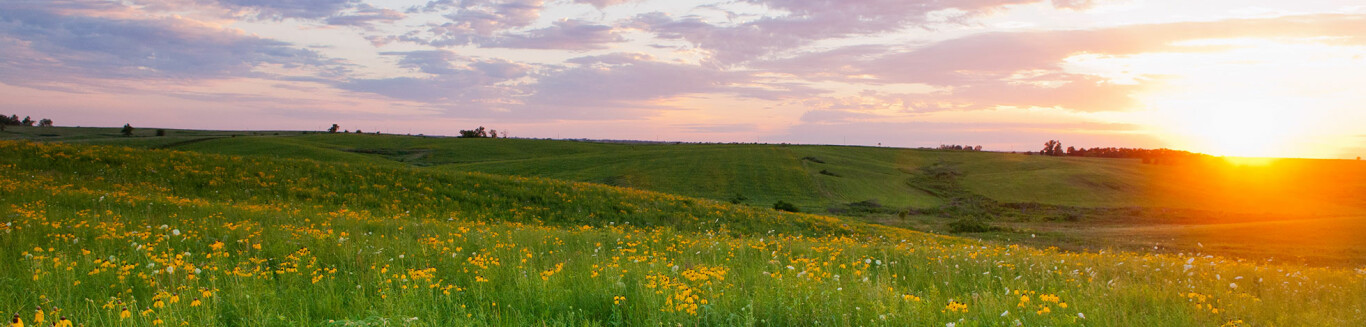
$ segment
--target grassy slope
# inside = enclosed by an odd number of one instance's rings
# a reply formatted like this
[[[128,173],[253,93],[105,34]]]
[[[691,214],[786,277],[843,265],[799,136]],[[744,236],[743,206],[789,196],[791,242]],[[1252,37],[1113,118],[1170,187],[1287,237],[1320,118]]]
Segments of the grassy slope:
[[[117,129],[56,128],[56,133],[37,128],[15,129],[0,138],[31,138],[150,147],[162,147],[221,154],[256,155],[352,162],[396,162],[447,170],[544,177],[617,185],[722,200],[743,194],[751,205],[766,206],[778,200],[793,202],[807,210],[818,211],[844,203],[873,200],[892,207],[933,207],[943,202],[905,183],[918,167],[941,161],[952,163],[965,174],[961,182],[967,190],[1004,202],[1029,202],[1082,207],[1159,207],[1259,213],[1326,215],[1361,214],[1366,204],[1366,179],[1366,162],[1335,160],[1282,160],[1269,165],[1235,166],[1218,161],[1176,166],[1145,165],[1135,160],[1084,158],[1059,158],[999,153],[984,153],[836,146],[613,144],[541,140],[432,138],[379,135],[284,133],[280,138],[263,131],[264,136],[226,138],[222,136],[251,132],[172,131],[171,137],[116,138]],[[811,155],[826,163],[800,160]],[[841,176],[837,177],[820,174],[823,169]],[[59,137],[39,137],[42,133],[63,135]]]
[[[1,141],[0,176],[0,259],[0,310],[30,316],[36,304],[87,325],[180,325],[264,326],[362,322],[366,325],[738,325],[1012,325],[1218,325],[1235,321],[1255,325],[1362,325],[1359,308],[1366,307],[1366,275],[1348,270],[1243,264],[1217,258],[1059,252],[1014,246],[996,246],[817,216],[785,213],[692,198],[591,184],[372,165]],[[131,318],[117,318],[123,307],[131,308]]]

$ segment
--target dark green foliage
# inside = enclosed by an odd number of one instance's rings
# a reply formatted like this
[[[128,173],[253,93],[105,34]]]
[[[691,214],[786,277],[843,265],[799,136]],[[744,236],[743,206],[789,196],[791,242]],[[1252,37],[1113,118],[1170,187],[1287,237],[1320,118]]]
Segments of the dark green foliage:
[[[166,136],[166,130],[164,129],[157,129],[155,135],[159,137],[164,136]]]
[[[730,198],[729,201],[733,204],[740,204],[749,199],[749,198],[740,193],[736,193],[734,197]]]
[[[848,203],[842,206],[828,209],[829,212],[838,214],[855,215],[880,214],[889,214],[894,210],[881,205],[877,199],[870,199],[870,200]]]
[[[793,204],[782,200],[779,200],[773,205],[773,209],[781,211],[794,212],[800,212],[797,207]]]
[[[472,130],[459,130],[459,137],[464,138],[486,138],[490,137],[489,133],[482,125],[477,128]]]
[[[988,224],[982,220],[969,218],[962,218],[949,223],[950,231],[952,233],[977,233],[998,231],[1002,230],[1002,228]]]
[[[825,161],[813,156],[807,156],[802,158],[804,160],[813,162],[818,163],[825,163]]]
[[[132,136],[133,132],[136,129],[129,124],[125,124],[121,130],[121,134],[124,136]]]
[[[836,177],[840,177],[840,175],[825,169],[823,169],[818,173],[825,175]]]

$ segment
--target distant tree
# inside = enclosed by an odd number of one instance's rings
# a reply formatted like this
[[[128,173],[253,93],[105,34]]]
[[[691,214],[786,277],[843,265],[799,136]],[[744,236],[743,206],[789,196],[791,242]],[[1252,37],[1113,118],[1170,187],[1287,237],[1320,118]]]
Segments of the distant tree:
[[[486,138],[490,136],[484,126],[481,126],[473,130],[460,130],[459,133],[461,138]]]
[[[121,132],[123,136],[132,136],[133,132],[136,129],[129,124],[124,124],[126,125],[122,128]]]
[[[0,115],[0,125],[19,125],[20,121],[16,115],[12,115],[7,117]]]
[[[489,132],[490,138],[498,138],[498,134],[497,130],[490,130]]]
[[[22,126],[33,126],[35,122],[29,116],[25,116],[21,122]]]
[[[360,134],[363,133],[362,130],[359,129],[355,131],[356,134]]]
[[[973,148],[974,151],[982,151],[983,147],[980,145],[978,145]]]
[[[166,130],[164,129],[157,129],[155,135],[159,137],[165,136],[166,134]]]
[[[339,127],[339,125],[334,123],[334,124],[330,125],[332,126],[326,130],[330,133],[335,133],[338,131]]]
[[[1062,142],[1055,140],[1051,140],[1047,142],[1046,141],[1044,149],[1040,151],[1040,155],[1059,156],[1065,154],[1062,147]]]
[[[50,119],[44,118],[40,120],[39,119],[38,126],[41,127],[52,127],[54,122]]]

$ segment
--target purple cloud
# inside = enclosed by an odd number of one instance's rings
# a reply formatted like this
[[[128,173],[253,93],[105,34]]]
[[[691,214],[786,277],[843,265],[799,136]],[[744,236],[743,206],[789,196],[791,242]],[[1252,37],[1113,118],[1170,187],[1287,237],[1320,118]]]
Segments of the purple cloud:
[[[299,18],[316,19],[335,15],[359,3],[359,0],[208,0],[231,9],[251,11],[257,16],[263,18]]]
[[[607,44],[626,41],[614,27],[577,19],[558,20],[547,27],[522,31],[538,19],[544,7],[544,0],[473,0],[460,2],[450,1],[433,1],[420,8],[412,8],[413,12],[434,12],[451,11],[443,16],[449,21],[432,25],[422,30],[379,39],[377,44],[395,40],[440,47],[448,47],[472,45],[490,48],[587,50],[604,49]]]
[[[973,35],[909,49],[888,45],[854,46],[753,63],[756,69],[793,74],[812,81],[840,81],[854,83],[917,83],[941,87],[948,91],[928,94],[900,96],[897,100],[916,112],[949,109],[983,109],[998,106],[1029,106],[1060,107],[1081,111],[1109,111],[1131,109],[1135,104],[1130,95],[1161,81],[1162,76],[1146,76],[1136,85],[1115,84],[1091,75],[1062,72],[1064,59],[1077,54],[1127,55],[1150,52],[1198,52],[1222,49],[1205,46],[1179,45],[1181,41],[1218,38],[1252,37],[1339,37],[1348,42],[1366,42],[1366,21],[1359,16],[1341,15],[1315,15],[1272,18],[1125,26],[1105,29],[1025,32],[998,32]]]
[[[743,98],[776,99],[824,93],[798,84],[774,83],[762,80],[754,72],[729,70],[713,65],[699,65],[658,61],[647,55],[618,53],[607,55],[575,58],[566,61],[577,65],[564,67],[539,74],[535,84],[528,86],[530,95],[526,99],[527,110],[544,113],[549,116],[571,119],[600,119],[612,117],[638,117],[648,115],[648,111],[678,109],[657,104],[657,100],[697,94],[716,94],[731,95]]]
[[[848,1],[802,0],[748,0],[746,2],[788,12],[785,16],[768,17],[732,26],[716,25],[695,17],[674,18],[661,13],[640,14],[633,21],[632,26],[653,32],[662,38],[686,40],[694,45],[714,52],[718,60],[729,63],[747,62],[780,51],[796,48],[818,40],[864,34],[887,32],[930,23],[929,13],[950,9],[958,9],[970,16],[991,11],[1006,5],[1036,2],[1040,0],[995,0],[949,1],[860,0]]]
[[[336,84],[338,88],[351,91],[377,94],[397,99],[424,102],[438,105],[469,104],[496,100],[500,97],[511,97],[510,89],[496,84],[525,76],[530,69],[528,66],[499,59],[483,60],[461,56],[447,50],[427,50],[406,52],[389,52],[383,54],[401,56],[399,66],[431,75],[427,77],[403,77],[372,79],[355,79]]]
[[[378,23],[392,23],[406,17],[403,13],[394,10],[375,7],[367,4],[360,4],[355,7],[355,12],[340,14],[326,18],[325,23],[332,25],[359,26],[368,27]]]
[[[487,47],[542,49],[589,50],[606,48],[606,44],[621,42],[626,40],[610,26],[594,24],[580,20],[562,20],[549,27],[529,31],[523,34],[514,34],[504,36],[483,45]]]
[[[185,78],[190,79],[264,75],[255,71],[260,65],[276,65],[287,68],[306,68],[315,70],[320,75],[329,76],[345,72],[344,66],[337,61],[287,43],[244,34],[233,30],[219,29],[180,18],[140,19],[123,19],[62,14],[72,12],[40,3],[23,2],[19,3],[0,3],[0,73],[0,81],[29,85],[58,81],[67,82],[93,79]]]
[[[575,3],[589,4],[595,7],[600,9],[629,2],[636,1],[634,0],[574,0]]]

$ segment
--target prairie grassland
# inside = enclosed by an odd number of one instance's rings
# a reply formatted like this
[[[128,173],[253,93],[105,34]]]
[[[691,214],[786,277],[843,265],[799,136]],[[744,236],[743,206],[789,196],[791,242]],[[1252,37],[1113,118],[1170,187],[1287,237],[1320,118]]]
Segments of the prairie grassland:
[[[0,309],[34,325],[39,305],[47,324],[62,317],[84,326],[477,325],[910,325],[995,326],[999,325],[1250,326],[1279,325],[1366,326],[1366,271],[1244,263],[1223,258],[1122,253],[1074,253],[1018,246],[1002,246],[820,216],[784,213],[708,200],[585,183],[371,165],[228,156],[109,147],[0,141],[0,290]]]

